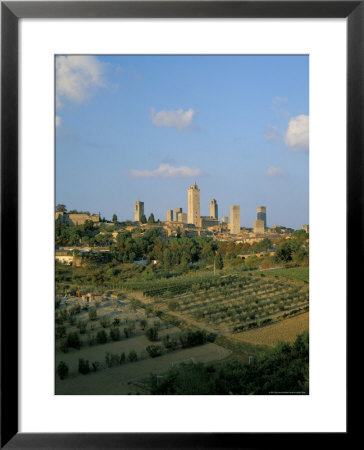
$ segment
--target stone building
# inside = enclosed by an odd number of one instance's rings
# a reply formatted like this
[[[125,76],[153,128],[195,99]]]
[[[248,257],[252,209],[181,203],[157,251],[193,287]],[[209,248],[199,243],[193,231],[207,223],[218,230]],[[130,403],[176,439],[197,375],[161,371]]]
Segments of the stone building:
[[[100,216],[99,214],[95,214],[91,215],[81,213],[78,213],[74,214],[69,214],[68,217],[71,224],[76,225],[82,225],[87,221],[91,221],[95,223],[99,223],[100,221]]]
[[[219,227],[220,229],[220,222],[215,218],[202,216],[199,220],[199,226],[200,228]]]
[[[263,220],[264,224],[264,225],[265,230],[267,228],[266,219],[266,207],[264,206],[260,206],[258,207],[257,208],[257,220]]]
[[[176,221],[184,223],[187,223],[187,213],[182,212],[178,212],[180,213],[177,213],[176,217]]]
[[[240,232],[240,205],[232,205],[230,208],[230,234],[239,234]]]
[[[264,220],[258,219],[255,221],[254,222],[254,233],[257,234],[264,234],[265,231]]]
[[[229,222],[229,218],[228,216],[224,216],[221,218],[221,222],[224,224],[228,224]]]
[[[138,201],[134,203],[134,221],[140,222],[141,220],[141,218],[144,214],[144,202]]]
[[[169,221],[173,221],[173,210],[167,210],[166,215],[166,220]]]
[[[76,226],[78,225],[82,225],[87,221],[91,221],[97,224],[101,223],[100,222],[100,216],[99,214],[95,214],[91,215],[86,213],[78,213],[70,214],[62,212],[56,212],[55,215],[55,220],[67,225],[72,225]]]
[[[210,209],[209,213],[211,218],[216,219],[218,219],[218,205],[216,200],[214,199],[213,198],[210,202]]]
[[[188,223],[191,224],[195,225],[197,227],[199,226],[200,212],[200,189],[199,191],[196,181],[193,186],[192,184],[188,190]]]
[[[304,224],[303,226],[302,224],[302,229],[307,233],[309,233],[309,225],[308,224]]]

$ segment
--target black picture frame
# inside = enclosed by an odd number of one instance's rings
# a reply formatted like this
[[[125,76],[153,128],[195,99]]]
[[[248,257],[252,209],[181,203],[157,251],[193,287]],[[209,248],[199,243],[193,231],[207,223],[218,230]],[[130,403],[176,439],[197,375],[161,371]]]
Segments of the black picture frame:
[[[347,18],[347,250],[347,306],[359,287],[363,266],[356,255],[363,253],[363,196],[364,103],[364,1],[238,1],[148,1],[42,2],[1,2],[1,214],[1,443],[1,448],[18,449],[80,449],[84,448],[95,449],[118,448],[133,449],[146,448],[159,449],[212,448],[217,449],[270,447],[271,443],[279,438],[279,446],[306,446],[314,437],[315,445],[327,444],[327,435],[323,433],[256,433],[58,433],[18,433],[18,325],[7,319],[18,316],[18,201],[18,24],[20,18],[226,18]],[[347,412],[347,433],[336,433],[335,442],[346,446],[350,430]]]

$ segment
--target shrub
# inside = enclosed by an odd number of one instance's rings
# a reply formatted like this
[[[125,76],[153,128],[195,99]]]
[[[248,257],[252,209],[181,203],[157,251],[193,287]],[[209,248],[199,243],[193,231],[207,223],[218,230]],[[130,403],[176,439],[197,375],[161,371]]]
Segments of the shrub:
[[[72,348],[79,349],[80,349],[81,345],[81,343],[79,335],[77,332],[72,332],[68,334],[66,338],[67,346]]]
[[[148,321],[145,319],[141,319],[140,322],[140,326],[143,331],[144,331],[148,324]]]
[[[158,339],[158,329],[155,327],[150,327],[152,328],[148,328],[145,332],[145,336],[146,336],[148,340],[153,341],[157,341]]]
[[[108,368],[121,364],[125,361],[125,354],[123,354],[120,356],[118,354],[114,354],[109,352],[107,352],[105,356],[105,361],[106,365]],[[124,357],[122,360],[122,358],[121,356],[124,355]]]
[[[114,318],[113,322],[112,323],[113,326],[116,326],[120,325],[120,319],[118,318]]]
[[[63,308],[65,309],[61,309],[59,313],[59,316],[62,321],[64,321],[68,320],[69,316],[69,314],[67,310],[67,309]]]
[[[179,345],[177,340],[174,338],[170,339],[169,335],[166,335],[163,339],[162,341],[165,348],[168,349],[173,350],[177,349]]]
[[[179,337],[182,347],[182,348],[186,348],[194,346],[204,344],[207,340],[206,332],[198,330],[196,331],[186,331],[181,333]]]
[[[68,352],[68,348],[67,339],[63,339],[60,344],[60,349],[63,353],[67,353]]]
[[[81,312],[81,306],[78,304],[71,306],[69,313],[71,317],[72,316],[77,314]]]
[[[66,336],[66,327],[64,326],[59,326],[57,327],[56,328],[56,338],[62,338]]]
[[[107,335],[105,331],[105,330],[101,329],[103,330],[98,331],[96,337],[96,339],[97,343],[102,344],[108,343],[107,342]]]
[[[124,328],[124,334],[126,338],[128,338],[133,334],[134,328],[133,326],[129,325],[129,326]]]
[[[87,326],[87,322],[85,321],[81,321],[81,320],[77,322],[77,327],[79,330],[80,334],[85,334],[86,332]]]
[[[91,335],[90,333],[88,336],[88,345],[91,346],[95,345],[96,343],[96,338],[94,334]]]
[[[146,350],[150,356],[151,357],[153,358],[161,355],[162,353],[162,347],[157,345],[150,345],[146,347]]]
[[[120,339],[120,332],[119,328],[115,327],[110,329],[110,339],[113,341],[119,341]]]
[[[79,373],[80,373],[84,375],[88,374],[90,371],[89,361],[82,358],[80,358],[79,361],[78,369]]]
[[[95,370],[95,372],[101,368],[102,368],[102,366],[100,362],[99,361],[95,361],[93,362],[92,363],[92,368],[94,372]]]
[[[90,308],[88,311],[88,313],[89,319],[93,321],[97,319],[97,312],[95,308]]]
[[[104,328],[106,328],[110,326],[110,322],[111,323],[109,318],[103,318],[101,319],[100,320],[100,325]]]
[[[57,373],[61,380],[63,380],[68,374],[69,369],[68,368],[67,364],[63,361],[61,361],[58,365],[57,369]]]
[[[138,360],[137,353],[133,350],[132,349],[129,353],[128,357],[128,361],[130,362],[134,362]]]

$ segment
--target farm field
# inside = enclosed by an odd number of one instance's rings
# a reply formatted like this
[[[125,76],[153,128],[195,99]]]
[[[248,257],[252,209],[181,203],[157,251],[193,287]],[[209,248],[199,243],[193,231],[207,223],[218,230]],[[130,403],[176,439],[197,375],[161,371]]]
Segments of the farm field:
[[[267,277],[263,274],[254,274],[237,273],[224,276],[187,278],[179,280],[158,281],[149,286],[145,283],[138,285],[137,283],[129,284],[129,288],[140,289],[145,298],[138,296],[140,302],[163,314],[167,314],[178,322],[188,323],[200,328],[219,334],[239,333],[276,322],[308,310],[308,286],[301,281]]]
[[[255,345],[260,345],[272,347],[282,341],[293,343],[298,335],[309,329],[309,313],[304,313],[294,317],[290,318],[268,326],[247,331],[237,336],[237,340]]]
[[[248,362],[248,356],[268,349],[281,341],[293,342],[298,334],[308,329],[309,291],[305,278],[308,274],[308,268],[297,268],[266,271],[220,271],[215,275],[210,271],[167,278],[124,282],[117,290],[100,295],[99,301],[88,302],[78,297],[69,297],[58,304],[56,311],[56,367],[64,363],[69,370],[64,380],[57,376],[55,382],[56,394],[82,395],[95,394],[150,394],[144,382],[151,374],[162,375],[176,362],[187,360],[206,363],[216,363],[234,358],[244,362]],[[155,336],[147,335],[149,330],[154,330]]]
[[[151,374],[157,375],[165,372],[174,364],[187,360],[197,361],[206,363],[215,361],[219,361],[229,357],[231,351],[212,343],[209,343],[204,345],[192,348],[175,351],[157,358],[152,359],[150,358],[119,366],[106,369],[86,375],[74,374],[63,380],[56,378],[56,394],[79,395],[98,395],[138,393],[144,394],[149,393],[139,387],[138,381],[142,378],[146,378]]]
[[[73,298],[57,310],[57,321],[62,317],[62,325],[56,325],[56,368],[62,362],[68,366],[68,373],[66,378],[62,380],[56,376],[56,394],[91,394],[116,393],[127,394],[136,387],[131,388],[129,384],[149,376],[153,372],[157,374],[169,369],[170,365],[179,361],[188,359],[197,362],[205,362],[218,361],[227,357],[232,353],[228,350],[213,343],[204,341],[203,345],[198,345],[192,348],[185,348],[179,344],[180,328],[160,319],[154,314],[134,305],[123,296],[122,300],[105,300],[96,306],[80,305],[79,299]],[[160,356],[152,358],[146,349],[151,345],[160,348]],[[152,343],[145,335],[145,331],[149,328],[157,329],[157,335]],[[78,339],[74,344],[73,340],[65,349],[63,342],[73,335],[77,335]],[[87,373],[80,373],[79,369],[80,359],[87,363]],[[96,312],[97,317],[91,320],[88,315],[92,309]],[[112,339],[111,332],[119,329],[117,339]],[[174,342],[174,348],[166,347],[170,342]],[[80,334],[80,323],[85,327]],[[100,341],[99,334],[105,338]],[[63,338],[58,335],[63,332]]]
[[[301,281],[307,283],[309,282],[309,269],[308,265],[303,267],[286,268],[274,269],[266,270],[262,271],[265,275],[270,276],[285,278],[291,280],[297,281]]]

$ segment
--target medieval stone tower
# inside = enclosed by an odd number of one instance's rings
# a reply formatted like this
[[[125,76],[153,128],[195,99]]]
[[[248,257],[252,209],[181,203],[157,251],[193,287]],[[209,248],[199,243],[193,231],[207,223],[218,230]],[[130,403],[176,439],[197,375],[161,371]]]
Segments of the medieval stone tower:
[[[199,226],[200,212],[200,191],[197,186],[196,181],[188,190],[188,222],[189,224],[193,224],[197,227]]]

